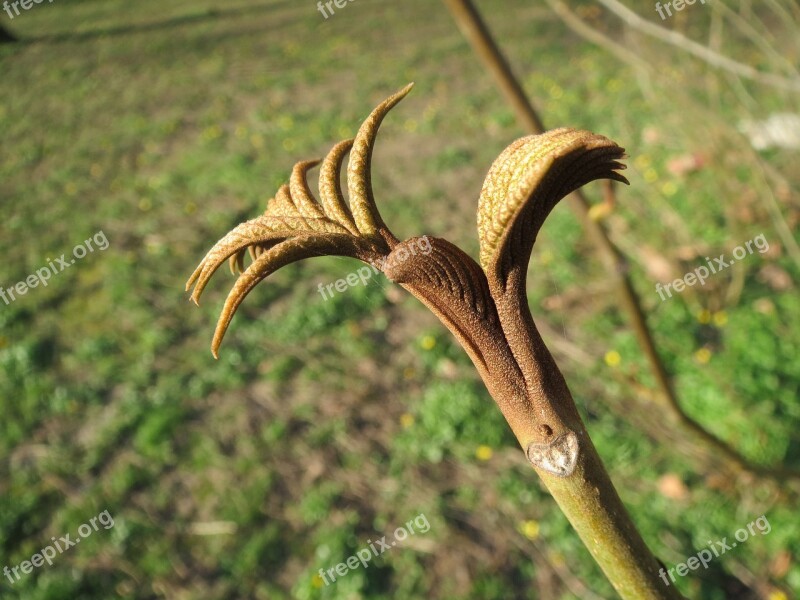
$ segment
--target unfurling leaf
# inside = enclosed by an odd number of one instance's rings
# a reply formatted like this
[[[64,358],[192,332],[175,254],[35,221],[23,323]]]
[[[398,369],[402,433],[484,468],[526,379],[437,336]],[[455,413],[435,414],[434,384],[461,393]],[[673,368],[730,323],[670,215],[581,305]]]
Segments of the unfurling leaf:
[[[212,344],[212,352],[216,358],[219,346],[237,308],[256,284],[281,267],[296,261],[316,256],[333,255],[353,257],[372,264],[379,263],[399,242],[384,224],[375,204],[370,175],[371,156],[378,130],[384,117],[410,91],[413,84],[409,84],[376,107],[362,125],[354,139],[341,142],[334,146],[323,161],[315,160],[299,162],[294,167],[288,185],[283,185],[269,202],[263,215],[239,225],[217,242],[200,263],[186,284],[186,291],[194,287],[191,299],[197,303],[210,278],[225,261],[229,261],[232,272],[240,274],[230,292],[219,320]],[[315,198],[307,182],[307,172],[321,162],[319,184],[321,202]],[[341,165],[349,150],[350,156],[347,173],[350,206],[344,201],[340,179]],[[244,256],[248,251],[253,263],[245,271]]]
[[[514,142],[495,160],[486,177],[479,200],[478,225],[480,248],[480,262],[491,283],[497,279],[504,285],[508,274],[514,266],[525,271],[535,239],[544,220],[559,201],[568,194],[595,179],[606,178],[628,183],[617,171],[626,167],[616,160],[624,157],[624,150],[605,137],[580,130],[561,128],[538,135],[524,137]]]
[[[348,190],[353,216],[361,234],[367,236],[373,236],[383,231],[388,231],[376,207],[371,182],[371,160],[375,139],[381,123],[386,114],[409,93],[413,86],[412,82],[377,106],[360,127],[352,147],[348,167]],[[392,242],[397,243],[397,239],[391,236]]]

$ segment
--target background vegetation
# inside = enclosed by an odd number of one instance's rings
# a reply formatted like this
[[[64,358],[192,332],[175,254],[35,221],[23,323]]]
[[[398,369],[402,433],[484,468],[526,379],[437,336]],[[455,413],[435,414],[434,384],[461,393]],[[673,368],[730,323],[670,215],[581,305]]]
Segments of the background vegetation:
[[[327,258],[288,267],[250,294],[214,362],[207,347],[230,279],[218,274],[199,310],[188,304],[182,285],[210,244],[240,221],[257,214],[300,159],[322,156],[335,141],[351,136],[373,105],[411,80],[414,92],[388,117],[378,141],[373,179],[381,212],[398,235],[442,235],[477,255],[475,215],[480,186],[491,161],[522,131],[441,4],[424,0],[352,2],[325,21],[311,0],[246,2],[85,0],[41,4],[4,24],[23,40],[0,46],[0,201],[2,205],[0,284],[6,289],[101,229],[111,244],[0,310],[0,566],[14,566],[105,509],[116,522],[15,584],[0,580],[0,597],[14,599],[201,598],[400,599],[613,598],[612,590],[539,482],[461,349],[430,313],[382,276],[325,301],[316,289],[353,271],[356,262]],[[628,148],[630,183],[604,221],[627,256],[650,323],[685,411],[758,465],[797,467],[800,454],[800,385],[797,226],[800,214],[796,149],[753,150],[736,123],[798,109],[798,93],[735,77],[634,31],[595,2],[568,2],[573,14],[619,45],[616,53],[574,34],[545,3],[485,0],[478,3],[549,127],[568,125],[601,132]],[[671,429],[652,400],[654,384],[609,281],[572,212],[560,206],[540,234],[528,278],[532,310],[573,391],[611,476],[653,551],[670,567],[764,514],[773,527],[678,583],[690,598],[791,598],[800,587],[800,518],[786,480],[729,475],[699,459],[699,441]],[[800,44],[797,5],[777,0],[730,7],[695,4],[662,23],[648,1],[632,6],[639,14],[759,69],[795,78]],[[314,575],[422,512],[432,528],[327,588]],[[663,303],[654,288],[763,233],[771,247]],[[593,184],[586,193],[599,202],[602,188]]]

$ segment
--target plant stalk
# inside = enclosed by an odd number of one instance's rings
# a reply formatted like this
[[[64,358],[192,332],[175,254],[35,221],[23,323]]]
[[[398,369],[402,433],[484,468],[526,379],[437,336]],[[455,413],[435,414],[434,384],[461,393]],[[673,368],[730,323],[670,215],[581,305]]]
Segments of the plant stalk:
[[[673,424],[694,439],[707,464],[720,463],[735,476],[746,473],[760,479],[779,483],[787,478],[796,483],[800,478],[797,472],[791,469],[765,467],[749,461],[733,447],[710,432],[686,413],[681,406],[670,375],[658,351],[655,341],[629,274],[628,260],[610,238],[603,225],[589,216],[590,203],[581,190],[576,190],[566,198],[592,242],[608,276],[615,284],[622,309],[626,314],[641,350],[649,364],[659,392],[653,399],[664,411]],[[523,128],[534,135],[545,132],[545,124],[529,99],[472,0],[444,0],[460,29],[495,80]]]
[[[537,472],[591,554],[621,597],[626,600],[679,599],[683,597],[672,584],[666,585],[659,575],[661,567],[640,536],[617,493],[585,429],[579,433],[582,445],[575,471],[568,478],[559,477],[538,468]]]
[[[519,411],[519,398],[504,396],[491,381],[485,381],[529,459],[549,491],[617,592],[625,600],[667,600],[683,598],[678,591],[659,577],[660,566],[640,535],[618,495],[581,419],[565,381],[530,317],[525,290],[525,268],[513,274],[517,285],[490,280],[488,285],[495,291],[499,316],[524,380],[522,384],[534,409],[534,416]],[[444,0],[467,38],[490,69],[525,127],[535,133],[542,133],[544,126],[498,48],[471,0]],[[588,218],[588,201],[580,193],[574,193],[573,205],[601,251],[606,266],[615,274],[638,336],[667,397],[675,398],[626,272],[625,261],[599,224]],[[501,293],[502,288],[518,291],[507,295]]]

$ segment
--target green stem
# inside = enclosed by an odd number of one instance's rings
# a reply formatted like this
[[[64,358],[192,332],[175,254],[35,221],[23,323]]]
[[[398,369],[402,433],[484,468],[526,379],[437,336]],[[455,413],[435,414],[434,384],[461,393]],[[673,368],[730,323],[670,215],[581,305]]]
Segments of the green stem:
[[[539,468],[535,468],[553,497],[576,531],[593,557],[621,597],[626,600],[679,599],[684,598],[672,584],[666,585],[659,575],[661,567],[649,550],[634,525],[626,509],[620,499],[585,429],[578,435],[582,443],[575,471],[568,477],[559,477]]]
[[[509,294],[496,294],[499,317],[524,381],[519,386],[525,389],[532,411],[510,410],[520,403],[509,403],[507,398],[495,398],[534,467],[555,500],[615,589],[623,600],[666,600],[683,598],[668,579],[664,582],[659,572],[662,568],[643,540],[621,500],[590,438],[563,376],[541,337],[530,314],[524,284],[525,264],[511,271],[507,283]],[[499,282],[489,279],[490,289],[499,290]]]

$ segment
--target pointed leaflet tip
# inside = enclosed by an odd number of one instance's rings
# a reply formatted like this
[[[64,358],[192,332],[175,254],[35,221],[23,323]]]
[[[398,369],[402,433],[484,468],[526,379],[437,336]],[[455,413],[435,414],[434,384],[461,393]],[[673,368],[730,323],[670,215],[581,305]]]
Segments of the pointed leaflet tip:
[[[377,106],[362,124],[356,136],[350,155],[347,173],[348,192],[353,216],[359,231],[364,236],[373,237],[378,235],[378,230],[385,227],[375,204],[371,183],[371,160],[374,143],[381,123],[386,114],[409,93],[414,84],[410,83]]]
[[[278,217],[267,215],[262,215],[240,224],[218,241],[207,254],[190,279],[190,284],[195,286],[192,297],[198,299],[216,271],[227,258],[233,273],[238,265],[239,272],[244,270],[244,252],[248,247],[257,246],[253,251],[258,258],[261,247],[269,248],[286,239],[315,234],[347,234],[348,230],[327,218],[307,219],[300,217]]]
[[[229,326],[240,304],[258,283],[277,270],[287,265],[309,257],[333,255],[354,257],[364,253],[366,249],[361,241],[346,233],[315,232],[284,240],[261,254],[237,279],[229,293],[219,317],[212,342],[212,352],[216,353]]]
[[[308,218],[322,218],[325,216],[309,187],[306,176],[307,171],[321,162],[318,158],[314,160],[302,161],[295,164],[290,177],[290,195],[296,207],[302,216]]]
[[[340,172],[345,155],[349,152],[353,145],[355,139],[350,139],[338,143],[331,149],[321,165],[319,176],[319,186],[320,198],[323,209],[327,216],[337,221],[354,235],[359,234],[349,207],[345,202],[341,189]]]

